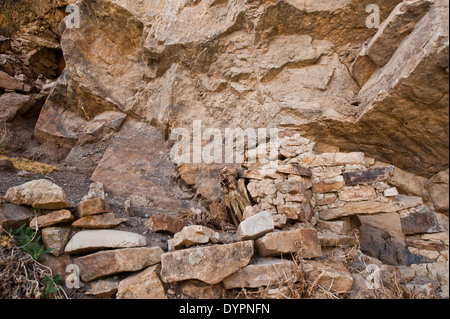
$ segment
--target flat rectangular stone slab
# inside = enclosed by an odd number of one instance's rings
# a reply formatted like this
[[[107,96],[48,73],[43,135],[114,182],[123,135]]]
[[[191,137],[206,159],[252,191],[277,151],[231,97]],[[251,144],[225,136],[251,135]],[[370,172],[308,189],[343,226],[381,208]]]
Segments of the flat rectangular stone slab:
[[[242,288],[250,288],[269,287],[273,285],[281,285],[294,283],[298,280],[299,274],[299,268],[293,261],[274,258],[258,258],[254,260],[253,259],[251,264],[241,269],[227,278],[223,281],[225,289]]]
[[[250,260],[254,253],[254,246],[253,241],[246,241],[224,245],[218,245],[194,248],[166,253],[161,256],[162,269],[161,270],[161,279],[165,282],[169,283],[182,281],[192,279],[196,279],[209,284],[217,284],[227,277],[249,264]]]
[[[73,236],[65,248],[65,252],[71,254],[75,254],[96,251],[104,249],[123,248],[129,248],[146,246],[148,242],[146,237],[136,233],[113,230],[89,230],[85,231],[81,231]]]
[[[359,184],[371,183],[385,180],[394,174],[395,166],[389,166],[387,167],[378,167],[369,169],[365,171],[347,172],[343,174],[345,182],[347,186],[355,186]]]
[[[300,229],[292,231],[283,231],[270,233],[259,239],[255,243],[257,251],[260,256],[279,256],[285,254],[289,254],[298,253],[303,258],[314,258],[323,256],[322,255],[321,245],[317,233],[316,229]]]
[[[404,197],[399,197],[397,201],[389,202],[365,201],[348,204],[345,206],[331,209],[320,212],[319,216],[323,220],[330,220],[337,219],[343,217],[357,215],[366,215],[382,213],[389,213],[396,212],[417,206],[422,202],[418,200],[414,197],[402,196]]]
[[[85,282],[89,282],[100,278],[124,272],[134,271],[138,271],[146,267],[154,265],[160,262],[163,251],[161,247],[130,248],[97,252],[96,253],[74,259],[74,263],[79,267],[81,279]]]

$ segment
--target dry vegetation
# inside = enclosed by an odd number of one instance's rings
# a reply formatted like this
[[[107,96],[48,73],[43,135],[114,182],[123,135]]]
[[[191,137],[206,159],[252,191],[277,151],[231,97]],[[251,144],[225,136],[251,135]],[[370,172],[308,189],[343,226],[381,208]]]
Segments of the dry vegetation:
[[[54,278],[50,269],[38,262],[16,245],[15,241],[9,233],[0,227],[0,299],[63,299],[67,298],[63,289],[54,282]]]

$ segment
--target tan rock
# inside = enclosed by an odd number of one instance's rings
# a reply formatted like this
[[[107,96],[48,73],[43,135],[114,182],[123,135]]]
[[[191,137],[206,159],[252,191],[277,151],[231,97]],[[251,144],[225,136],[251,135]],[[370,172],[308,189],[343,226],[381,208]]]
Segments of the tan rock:
[[[250,288],[269,287],[273,285],[278,285],[293,284],[298,280],[299,272],[298,266],[292,261],[273,258],[258,258],[250,264],[223,280],[225,289],[242,288]]]
[[[323,248],[344,248],[356,246],[357,242],[356,238],[353,236],[342,235],[326,233],[318,233],[318,237]]]
[[[353,284],[353,279],[352,275],[346,267],[341,262],[329,260],[319,261],[311,261],[307,260],[309,261],[304,261],[303,267],[303,271],[308,279],[312,282],[317,280],[318,284],[327,290],[337,294],[341,294],[348,293],[351,291]]]
[[[93,174],[91,180],[104,183],[106,191],[112,194],[124,197],[135,195],[152,199],[152,202],[160,208],[169,211],[189,210],[192,205],[190,201],[186,200],[187,196],[174,181],[173,176],[176,176],[174,163],[170,159],[170,152],[165,143],[163,132],[151,125],[133,120],[127,120],[123,125],[120,130],[113,138]],[[147,145],[153,145],[150,151]],[[148,143],[139,143],[143,140]],[[126,85],[124,89],[128,90]],[[124,39],[127,43],[129,40]]]
[[[34,102],[31,96],[24,95],[15,93],[7,93],[0,96],[0,105],[2,105],[2,109],[0,111],[0,121],[7,122],[13,120],[17,115],[21,115],[25,113],[33,106]]]
[[[149,248],[145,247],[143,248],[129,248],[114,250],[103,251],[74,259],[74,263],[80,268],[80,273],[82,281],[89,282],[104,277],[124,272],[138,271],[146,267],[154,265],[161,261],[161,255],[163,252],[160,247]]]
[[[64,252],[71,254],[75,254],[111,248],[129,248],[146,246],[148,242],[146,237],[135,233],[115,230],[89,230],[79,232],[72,237],[66,247]]]
[[[277,207],[277,209],[279,214],[286,215],[287,218],[291,220],[303,221],[307,221],[311,214],[311,206],[308,204],[298,204],[296,205],[282,205]]]
[[[146,226],[150,228],[154,232],[161,233],[174,234],[180,232],[184,227],[188,226],[187,222],[175,217],[176,218],[166,215],[153,215],[149,220],[145,222]]]
[[[310,167],[327,166],[350,165],[352,164],[363,165],[365,164],[365,158],[364,153],[357,152],[355,153],[341,153],[323,153],[316,156],[311,160],[306,160],[306,162]]]
[[[222,291],[223,289],[221,284],[210,285],[196,280],[190,280],[182,283],[182,292],[186,295],[196,299],[219,299],[222,295]]]
[[[24,84],[20,81],[10,76],[6,73],[0,70],[0,87],[4,89],[11,90],[23,91],[24,89]]]
[[[72,227],[84,228],[97,229],[104,229],[113,228],[129,220],[126,218],[116,218],[113,213],[108,213],[104,214],[83,217],[72,223]]]
[[[63,254],[65,247],[69,240],[69,229],[61,227],[48,227],[41,230],[42,238],[44,245],[46,249],[54,249],[49,253],[55,256],[59,256]]]
[[[325,120],[301,126],[305,137],[315,137],[317,141],[325,141],[329,144],[354,148],[364,144],[364,152],[369,156],[385,161],[417,175],[429,177],[449,167],[448,149],[448,101],[447,97],[449,91],[447,70],[448,66],[448,3],[444,1],[435,5],[431,9],[416,25],[413,31],[400,43],[393,37],[396,51],[387,64],[373,75],[365,84],[358,95],[359,101],[357,116],[344,119],[340,116],[331,116]],[[428,108],[429,103],[436,103],[436,107]],[[412,127],[417,128],[413,134],[410,133]],[[394,28],[394,35],[401,30]],[[382,48],[380,52],[391,51]],[[429,119],[425,125],[423,118]],[[427,163],[426,168],[422,163]]]
[[[396,212],[413,207],[417,206],[421,203],[421,199],[419,197],[416,201],[416,198],[411,199],[410,197],[407,198],[403,197],[398,200],[391,202],[384,202],[370,201],[358,202],[352,203],[342,207],[329,209],[330,210],[321,211],[319,214],[320,218],[324,220],[330,220],[337,219],[343,217],[364,214],[362,215],[384,213]]]
[[[169,250],[176,250],[204,244],[212,243],[216,244],[220,242],[220,234],[207,227],[198,225],[184,227],[182,231],[175,234],[174,238],[168,241],[169,245]]]
[[[320,230],[324,230],[329,231],[335,234],[342,235],[347,235],[351,230],[351,222],[347,221],[329,221],[317,220],[317,224],[316,225]]]
[[[75,219],[74,218],[71,212],[67,210],[62,210],[54,212],[41,216],[34,218],[30,221],[29,227],[32,229],[41,228],[43,228],[63,223],[71,222]]]
[[[275,227],[272,215],[270,212],[264,211],[244,220],[239,226],[237,232],[237,236],[241,241],[248,240],[253,240],[258,238],[275,229]]]
[[[117,295],[117,299],[167,299],[167,297],[163,286],[157,274],[157,269],[158,265],[148,267],[148,268],[121,281],[119,285]]]
[[[342,190],[345,185],[344,183],[340,182],[320,182],[313,184],[312,191],[314,193],[327,193],[336,192]]]
[[[11,187],[7,192],[5,198],[9,202],[18,205],[28,205],[40,209],[53,210],[71,208],[72,206],[62,188],[47,180],[42,179],[40,180],[35,180],[16,187]]]
[[[263,211],[260,205],[255,205],[253,206],[248,206],[244,209],[243,218],[244,220],[253,216]]]
[[[349,202],[356,201],[363,201],[375,199],[377,198],[376,190],[372,187],[367,187],[365,188],[357,189],[340,191],[338,194],[340,200]]]
[[[253,241],[245,241],[232,244],[211,246],[194,248],[166,253],[161,256],[162,267],[161,274],[161,279],[165,282],[169,283],[192,279],[196,279],[211,284],[217,284],[233,273],[246,266],[249,262],[254,252],[253,245]]]
[[[105,298],[110,297],[116,294],[118,290],[119,285],[119,281],[107,280],[101,280],[91,283],[91,289],[85,293],[87,294],[85,295],[90,295],[95,296],[101,298]]]
[[[328,194],[323,194],[323,197],[319,199],[316,199],[316,204],[317,206],[321,206],[333,204],[335,203],[337,199],[337,195],[334,193],[326,193]]]
[[[108,204],[104,199],[98,198],[93,198],[95,199],[91,199],[84,201],[82,201],[77,207],[78,214],[82,217],[95,215],[100,214],[108,213],[110,212],[110,208]]]
[[[299,230],[276,232],[270,233],[259,239],[255,242],[255,246],[259,255],[262,256],[279,256],[285,254],[289,254],[298,253],[299,256],[303,258],[314,258],[322,256],[322,252],[320,242],[318,238],[316,230],[312,229],[297,229]]]
[[[437,211],[444,213],[448,216],[449,208],[449,170],[447,169],[446,171],[442,171],[431,178],[427,183],[426,188]]]

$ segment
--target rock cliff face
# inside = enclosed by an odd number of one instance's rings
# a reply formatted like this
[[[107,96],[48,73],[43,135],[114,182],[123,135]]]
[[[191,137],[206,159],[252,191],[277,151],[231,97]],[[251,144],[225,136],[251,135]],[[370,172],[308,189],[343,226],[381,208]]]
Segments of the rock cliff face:
[[[157,127],[165,137],[164,144],[174,128],[191,127],[193,120],[201,120],[204,126],[218,128],[278,127],[288,131],[298,131],[319,142],[339,146],[342,150],[361,151],[380,160],[394,164],[402,169],[428,178],[448,168],[448,15],[445,1],[275,1],[152,1],[148,2],[87,0],[76,2],[80,15],[80,28],[67,27],[67,21],[61,25],[61,44],[66,66],[45,103],[36,126],[35,134],[38,141],[56,144],[69,152],[66,162],[94,170],[109,147],[116,145],[113,139],[123,122],[136,121],[140,126]],[[383,23],[379,29],[366,27],[367,6],[374,2],[378,5]],[[215,192],[202,192],[207,197],[214,198],[217,188]],[[108,158],[103,158],[100,166],[108,165]],[[130,186],[140,188],[142,184],[131,182]],[[127,158],[129,166],[135,164],[133,158]],[[91,133],[94,121],[97,135]],[[113,116],[105,116],[105,112],[115,112]],[[196,188],[205,189],[204,185],[197,183]]]
[[[250,191],[248,201],[273,214],[277,228],[289,219],[308,223],[315,219],[319,227],[343,235],[342,227],[361,230],[361,243],[365,251],[391,265],[422,264],[412,249],[405,254],[406,246],[421,249],[432,239],[412,238],[417,234],[434,232],[423,225],[436,224],[434,212],[448,216],[449,120],[449,2],[445,0],[163,0],[142,1],[122,0],[72,0],[16,1],[6,0],[0,7],[0,123],[0,153],[4,147],[17,154],[88,172],[93,181],[103,183],[108,193],[170,215],[223,200],[220,172],[227,164],[187,163],[175,164],[171,159],[172,135],[182,129],[195,136],[194,122],[223,133],[228,129],[277,128],[281,139],[287,142],[280,147],[277,159],[284,165],[275,173],[262,176],[257,165],[237,163],[236,179],[245,180],[238,187]],[[319,238],[323,247],[340,238]],[[447,249],[439,249],[448,264],[448,229],[447,225]],[[419,268],[424,276],[431,272],[431,267]],[[199,143],[205,145],[211,141],[204,136]],[[381,24],[377,27],[370,27],[377,19]],[[404,204],[405,197],[417,201]],[[304,177],[309,183],[300,185]]]

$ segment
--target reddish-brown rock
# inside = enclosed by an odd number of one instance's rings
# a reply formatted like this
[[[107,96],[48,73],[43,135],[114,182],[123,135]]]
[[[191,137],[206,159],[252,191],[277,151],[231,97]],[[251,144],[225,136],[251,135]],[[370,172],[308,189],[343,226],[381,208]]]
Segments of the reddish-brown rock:
[[[153,215],[149,220],[145,222],[146,226],[150,228],[153,232],[170,234],[172,235],[181,231],[184,227],[189,226],[187,222],[175,217],[173,217],[166,215]]]

